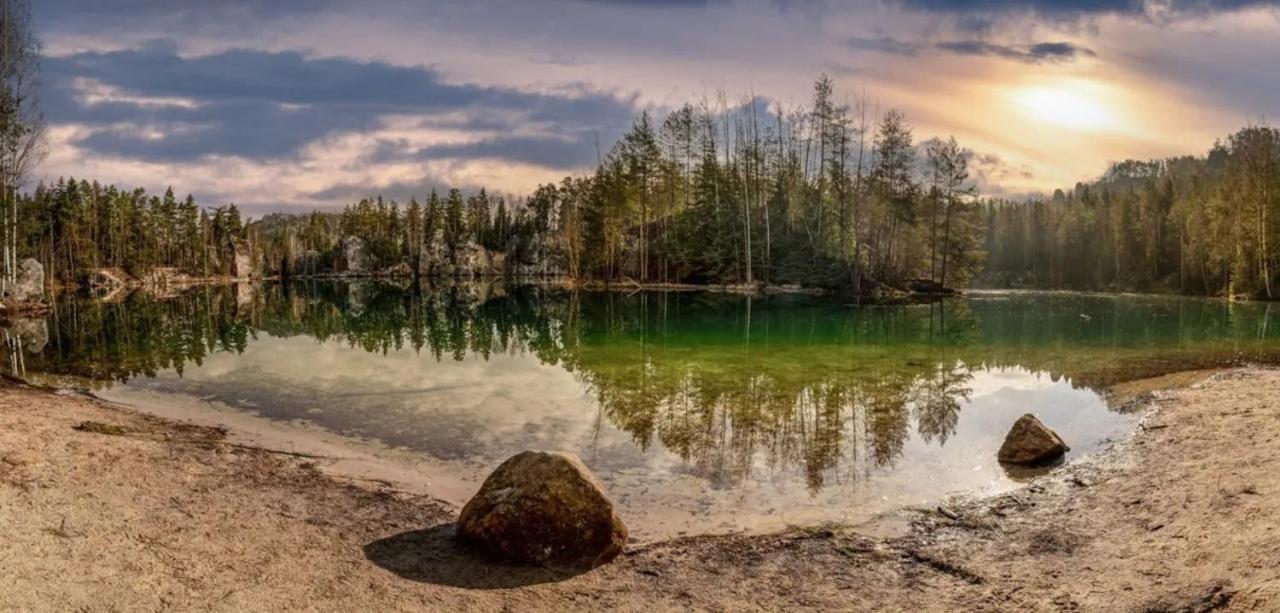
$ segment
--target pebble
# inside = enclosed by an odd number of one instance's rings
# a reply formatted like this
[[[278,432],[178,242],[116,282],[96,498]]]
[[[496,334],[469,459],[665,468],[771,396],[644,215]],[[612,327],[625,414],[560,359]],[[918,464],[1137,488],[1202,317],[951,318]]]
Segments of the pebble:
[[[959,519],[959,515],[953,510],[946,506],[941,506],[941,505],[937,507],[937,511],[941,514],[950,519],[955,520]]]
[[[25,466],[30,465],[33,461],[31,457],[20,452],[12,452],[3,456],[3,462],[13,466]]]

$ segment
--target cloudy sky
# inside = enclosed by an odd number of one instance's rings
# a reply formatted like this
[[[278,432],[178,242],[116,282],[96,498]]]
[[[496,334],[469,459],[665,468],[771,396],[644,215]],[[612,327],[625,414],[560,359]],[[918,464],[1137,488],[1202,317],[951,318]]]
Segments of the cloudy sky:
[[[752,93],[789,108],[806,102],[819,73],[832,75],[841,98],[865,95],[882,108],[902,109],[920,139],[954,134],[972,152],[975,177],[986,194],[1015,196],[1048,190],[1097,176],[1111,160],[1202,152],[1233,129],[1280,116],[1280,0],[871,0],[363,0],[40,0],[33,2],[37,28],[45,46],[43,101],[50,128],[49,156],[39,173],[194,193],[203,204],[235,202],[252,212],[337,206],[370,193],[403,199],[436,187],[485,187],[524,194],[538,183],[585,171],[596,161],[595,141],[607,148],[640,110],[662,111],[724,90],[731,99]]]

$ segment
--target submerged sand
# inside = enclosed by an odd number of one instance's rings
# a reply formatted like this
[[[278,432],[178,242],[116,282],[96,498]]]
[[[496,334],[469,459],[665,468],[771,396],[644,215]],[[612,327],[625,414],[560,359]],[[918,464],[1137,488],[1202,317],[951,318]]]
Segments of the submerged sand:
[[[309,451],[281,452],[244,444],[220,429],[159,418],[85,398],[12,385],[0,389],[0,610],[30,611],[185,610],[555,610],[850,610],[1135,611],[1280,610],[1280,371],[1248,368],[1158,381],[1179,388],[1151,393],[1131,387],[1115,390],[1148,416],[1135,436],[1091,461],[1063,467],[1014,492],[991,498],[952,501],[945,514],[931,509],[904,509],[864,525],[811,527],[767,535],[701,536],[633,546],[608,567],[573,576],[496,564],[454,546],[451,527],[458,508],[423,493],[411,493],[377,481],[337,477],[321,469],[329,460]]]

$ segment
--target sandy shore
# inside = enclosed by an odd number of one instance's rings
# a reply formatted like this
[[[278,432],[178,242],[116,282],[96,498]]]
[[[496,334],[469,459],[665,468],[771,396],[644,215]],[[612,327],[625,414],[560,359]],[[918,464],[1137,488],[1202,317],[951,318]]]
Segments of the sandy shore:
[[[168,421],[83,398],[9,385],[0,390],[0,611],[201,610],[432,610],[449,611],[612,610],[1137,611],[1280,610],[1280,371],[1249,368],[1158,382],[1178,389],[1137,395],[1133,408],[1150,412],[1139,433],[1092,461],[1060,469],[1018,491],[995,498],[953,501],[945,514],[930,509],[902,510],[867,525],[818,527],[762,536],[704,536],[636,546],[605,568],[574,576],[498,565],[455,547],[450,534],[457,509],[424,495],[406,493],[375,482],[339,479],[321,472],[314,458],[235,444],[222,430]]]

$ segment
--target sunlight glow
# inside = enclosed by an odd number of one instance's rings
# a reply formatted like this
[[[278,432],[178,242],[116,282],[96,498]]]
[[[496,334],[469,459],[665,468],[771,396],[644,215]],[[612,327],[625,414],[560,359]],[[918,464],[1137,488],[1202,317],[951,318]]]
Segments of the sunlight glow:
[[[1118,118],[1103,100],[1099,92],[1085,84],[1071,84],[1067,85],[1039,86],[1025,88],[1017,90],[1014,95],[1016,101],[1026,114],[1038,121],[1076,130],[1101,130],[1115,127],[1118,123]]]

